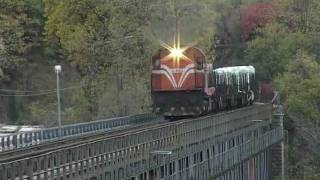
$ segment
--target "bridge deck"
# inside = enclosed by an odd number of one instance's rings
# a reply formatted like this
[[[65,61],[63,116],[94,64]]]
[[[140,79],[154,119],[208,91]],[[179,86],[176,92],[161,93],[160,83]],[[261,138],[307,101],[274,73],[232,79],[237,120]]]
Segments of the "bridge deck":
[[[110,135],[104,135],[87,140],[79,140],[78,144],[70,146],[56,146],[56,148],[46,152],[39,150],[35,150],[25,158],[14,158],[20,156],[17,154],[7,159],[0,164],[0,180],[15,179],[88,179],[92,178],[99,179],[132,179],[136,178],[143,179],[187,179],[192,177],[194,179],[205,179],[211,177],[216,177],[222,174],[229,169],[234,167],[261,152],[265,152],[268,147],[282,139],[282,131],[279,129],[270,129],[270,117],[272,113],[272,106],[267,104],[260,104],[232,111],[204,117],[154,125],[151,124],[147,126],[137,127],[125,132],[120,132]],[[264,121],[251,121],[253,120],[266,120]]]

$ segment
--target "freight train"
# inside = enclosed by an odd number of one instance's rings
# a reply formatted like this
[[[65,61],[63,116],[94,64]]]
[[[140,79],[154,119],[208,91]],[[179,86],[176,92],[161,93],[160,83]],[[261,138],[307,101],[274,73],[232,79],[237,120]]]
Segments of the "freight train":
[[[235,108],[252,104],[254,100],[254,94],[253,89],[255,78],[255,68],[252,66],[242,66],[224,67],[213,69],[212,64],[207,63],[206,58],[202,50],[196,47],[191,47],[184,49],[170,49],[162,48],[152,57],[151,92],[154,112],[169,117],[200,116],[204,114]]]

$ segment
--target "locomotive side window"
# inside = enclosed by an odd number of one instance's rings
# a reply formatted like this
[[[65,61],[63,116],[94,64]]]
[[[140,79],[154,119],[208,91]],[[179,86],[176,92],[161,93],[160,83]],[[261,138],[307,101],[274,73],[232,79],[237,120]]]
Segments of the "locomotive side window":
[[[152,68],[156,70],[159,70],[161,67],[161,59],[169,54],[169,51],[167,50],[159,50],[157,54],[153,56],[152,61]]]
[[[198,58],[195,58],[196,69],[203,69],[203,63],[202,59]]]
[[[160,69],[161,66],[160,59],[156,58],[158,59],[154,59],[153,64],[153,68],[156,69]]]

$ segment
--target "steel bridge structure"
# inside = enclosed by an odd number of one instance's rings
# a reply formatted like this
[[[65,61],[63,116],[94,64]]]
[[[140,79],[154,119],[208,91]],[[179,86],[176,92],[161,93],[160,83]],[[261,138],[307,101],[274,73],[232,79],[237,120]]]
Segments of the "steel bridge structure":
[[[143,116],[132,121],[132,117],[113,121],[107,120],[66,127],[62,130],[64,137],[57,137],[57,130],[48,131],[44,130],[30,134],[17,134],[13,136],[0,139],[0,180],[72,180],[154,180],[158,179],[169,180],[203,180],[207,179],[218,180],[264,180],[273,179],[275,175],[271,167],[275,158],[279,156],[275,150],[283,142],[284,136],[282,124],[282,113],[277,112],[272,104],[262,104],[258,103],[254,105],[220,113],[197,118],[186,119],[170,122],[154,116]]]

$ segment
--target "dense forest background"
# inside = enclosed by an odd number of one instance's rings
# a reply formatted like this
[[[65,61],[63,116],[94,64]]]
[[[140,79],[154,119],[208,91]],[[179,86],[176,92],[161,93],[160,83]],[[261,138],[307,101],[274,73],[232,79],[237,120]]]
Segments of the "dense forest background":
[[[194,44],[204,49],[210,62],[216,67],[230,65],[244,65],[251,64],[256,67],[258,80],[262,83],[270,84],[281,93],[282,99],[286,112],[285,124],[289,134],[287,151],[288,151],[287,173],[288,179],[320,179],[320,173],[320,31],[320,0],[167,0],[0,0],[0,123],[21,124],[42,124],[49,126],[56,126],[56,76],[53,68],[55,64],[61,64],[62,98],[63,124],[73,123],[110,117],[141,113],[150,111],[150,89],[149,85],[150,63],[152,55],[163,42],[172,44],[176,20],[179,19],[182,44]]]

